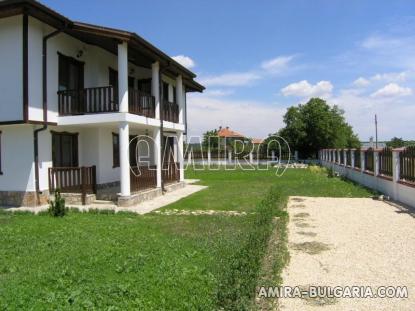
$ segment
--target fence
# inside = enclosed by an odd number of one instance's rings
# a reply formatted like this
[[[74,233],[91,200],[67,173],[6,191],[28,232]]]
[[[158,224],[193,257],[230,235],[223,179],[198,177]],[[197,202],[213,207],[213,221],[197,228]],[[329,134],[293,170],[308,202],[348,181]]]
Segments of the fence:
[[[366,150],[364,154],[364,163],[365,171],[373,173],[374,171],[374,153],[373,148],[370,148]]]
[[[411,146],[413,147],[408,147],[400,153],[400,179],[404,182],[408,182],[415,183],[415,146]]]
[[[377,190],[388,195],[394,199],[415,207],[415,146],[397,149],[386,148],[382,149],[350,149],[346,150],[346,163],[340,163],[336,160],[343,154],[337,150],[330,150],[326,149],[320,151],[320,160],[322,165],[333,169],[342,175],[357,182],[366,186]]]
[[[57,167],[49,168],[48,172],[49,178],[49,188],[52,193],[58,190],[62,193],[81,193],[82,197],[82,204],[85,204],[86,200],[86,194],[96,193],[96,166],[90,167]]]
[[[379,174],[383,176],[392,177],[393,173],[393,169],[392,165],[393,161],[392,149],[390,148],[384,148],[383,150],[379,152],[378,157],[379,155]]]

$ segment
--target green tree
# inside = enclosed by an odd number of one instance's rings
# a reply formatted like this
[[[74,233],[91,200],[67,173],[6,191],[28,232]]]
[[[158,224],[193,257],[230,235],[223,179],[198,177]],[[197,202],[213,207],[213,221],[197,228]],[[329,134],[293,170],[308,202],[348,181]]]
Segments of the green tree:
[[[210,147],[210,149],[217,149],[219,145],[218,130],[214,129],[206,132],[203,134],[203,140],[202,145],[207,148]]]
[[[387,147],[396,148],[402,147],[406,146],[406,142],[401,138],[395,137],[390,140],[390,141],[386,143],[387,145]]]
[[[330,106],[323,100],[319,98],[311,98],[306,104],[290,107],[284,116],[284,122],[286,126],[278,132],[280,136],[287,140],[292,151],[297,150],[302,158],[315,158],[319,150],[323,148],[357,148],[361,146],[358,137],[353,131],[352,127],[345,121],[344,115],[344,111],[337,106]]]

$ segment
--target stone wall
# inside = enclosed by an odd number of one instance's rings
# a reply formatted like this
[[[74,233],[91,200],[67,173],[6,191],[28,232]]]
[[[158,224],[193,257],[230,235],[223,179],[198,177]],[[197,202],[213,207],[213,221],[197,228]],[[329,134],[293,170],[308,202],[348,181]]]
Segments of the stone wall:
[[[31,207],[39,205],[44,205],[48,204],[49,194],[47,191],[45,191],[37,195],[36,192],[12,191],[0,191],[0,207]]]

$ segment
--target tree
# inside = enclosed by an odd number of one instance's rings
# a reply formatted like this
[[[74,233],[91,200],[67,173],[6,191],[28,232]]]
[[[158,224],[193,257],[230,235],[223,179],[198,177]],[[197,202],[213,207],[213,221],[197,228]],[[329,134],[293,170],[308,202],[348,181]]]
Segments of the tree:
[[[218,130],[214,129],[206,132],[203,134],[203,140],[202,145],[207,148],[210,147],[210,149],[217,149],[219,145]]]
[[[395,137],[390,140],[390,141],[386,143],[387,147],[393,148],[397,148],[406,146],[406,142],[401,138]]]
[[[290,146],[291,150],[297,150],[302,158],[313,158],[317,157],[318,151],[324,148],[357,148],[361,146],[358,137],[353,131],[352,127],[345,121],[344,115],[344,111],[337,106],[330,107],[324,100],[318,98],[311,98],[306,104],[290,107],[284,116],[284,122],[286,126],[278,132],[280,136],[287,140]]]

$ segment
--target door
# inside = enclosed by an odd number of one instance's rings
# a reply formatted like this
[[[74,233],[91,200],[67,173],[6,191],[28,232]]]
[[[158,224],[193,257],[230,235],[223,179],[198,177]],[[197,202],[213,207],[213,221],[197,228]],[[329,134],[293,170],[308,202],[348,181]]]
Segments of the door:
[[[82,113],[83,111],[83,99],[84,79],[84,63],[80,62],[73,58],[60,54],[59,55],[59,63],[58,90],[67,92],[67,96],[70,100],[72,110],[75,112]]]
[[[52,132],[52,159],[53,167],[78,167],[78,133],[64,133]]]

